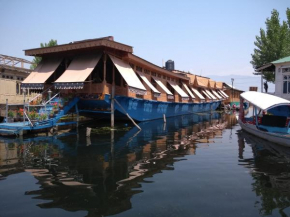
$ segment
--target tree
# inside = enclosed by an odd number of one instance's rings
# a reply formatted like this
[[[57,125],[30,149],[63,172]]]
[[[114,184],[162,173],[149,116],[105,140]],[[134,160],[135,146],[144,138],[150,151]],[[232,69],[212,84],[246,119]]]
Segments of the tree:
[[[279,59],[290,55],[290,10],[288,7],[286,11],[287,18],[287,22],[283,21],[281,25],[280,23],[279,12],[274,9],[271,13],[271,17],[266,19],[266,31],[261,28],[260,31],[260,35],[256,36],[256,40],[254,43],[256,47],[253,54],[251,54],[252,58],[251,63],[255,69],[263,65]],[[263,78],[270,82],[275,82],[275,73],[272,71],[263,72]]]
[[[41,48],[48,47],[56,46],[57,44],[57,40],[55,40],[51,39],[48,43],[43,43],[45,44],[41,43],[40,46]],[[37,57],[36,55],[32,61],[32,66],[31,64],[30,69],[34,70],[42,59],[41,57]]]

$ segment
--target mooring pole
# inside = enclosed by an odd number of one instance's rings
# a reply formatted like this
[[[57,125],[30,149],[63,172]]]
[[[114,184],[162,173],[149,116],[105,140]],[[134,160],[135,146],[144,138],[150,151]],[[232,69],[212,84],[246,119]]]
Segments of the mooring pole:
[[[79,125],[79,112],[77,104],[76,103],[75,108],[77,116],[77,129]]]
[[[111,100],[111,128],[114,128],[114,105],[115,89],[115,69],[113,66],[113,73],[112,71],[113,75],[112,87]]]
[[[6,118],[6,122],[8,122],[8,99],[6,99],[6,115],[5,113]]]

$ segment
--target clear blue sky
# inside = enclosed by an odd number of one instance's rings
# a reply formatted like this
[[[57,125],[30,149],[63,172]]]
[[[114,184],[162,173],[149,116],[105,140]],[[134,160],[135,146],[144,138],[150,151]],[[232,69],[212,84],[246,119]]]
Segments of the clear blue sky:
[[[31,61],[32,57],[25,57],[22,50],[39,47],[41,42],[47,42],[51,39],[55,39],[61,44],[79,40],[102,37],[112,35],[116,41],[133,46],[135,54],[161,67],[162,60],[174,59],[176,69],[188,71],[196,74],[209,75],[252,75],[253,70],[250,61],[254,46],[255,37],[259,32],[260,27],[265,28],[265,19],[271,15],[271,11],[275,8],[279,11],[281,20],[286,20],[285,10],[290,6],[290,0],[245,0],[241,1],[231,0],[197,0],[193,1],[153,0],[140,1],[132,0],[107,0],[103,1],[91,0],[52,0],[48,1],[38,0],[0,0],[0,53],[7,55],[25,58]]]

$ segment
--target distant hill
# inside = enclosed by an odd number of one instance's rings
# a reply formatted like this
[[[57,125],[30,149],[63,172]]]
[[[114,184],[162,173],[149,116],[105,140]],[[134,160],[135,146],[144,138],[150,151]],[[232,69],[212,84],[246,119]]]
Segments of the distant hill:
[[[261,77],[259,76],[251,76],[233,75],[227,75],[223,76],[215,75],[206,75],[206,77],[208,77],[216,81],[221,81],[227,83],[231,85],[231,78],[234,78],[234,81],[233,86],[238,89],[245,90],[243,91],[248,91],[250,86],[254,86],[258,87],[258,91],[261,92]],[[274,92],[275,90],[275,85],[272,83],[268,83],[268,92]]]

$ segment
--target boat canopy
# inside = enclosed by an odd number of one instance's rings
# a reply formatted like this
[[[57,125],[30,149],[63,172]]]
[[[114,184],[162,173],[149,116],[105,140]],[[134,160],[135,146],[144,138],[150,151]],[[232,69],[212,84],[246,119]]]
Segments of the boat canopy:
[[[211,90],[214,95],[219,99],[220,99],[224,98],[220,96],[215,90]]]
[[[229,97],[223,90],[219,90],[219,93],[225,97],[225,98],[229,98]]]
[[[82,89],[84,85],[85,80],[87,79],[94,69],[98,63],[101,57],[101,54],[86,54],[88,55],[83,55],[75,57],[72,61],[69,66],[63,74],[56,80],[54,85],[56,89]]]
[[[174,98],[173,95],[169,90],[162,82],[161,80],[160,80],[156,77],[152,76],[152,77],[159,86],[164,90],[168,97],[170,99]]]
[[[146,93],[146,89],[142,83],[139,79],[134,71],[129,64],[120,59],[115,57],[111,55],[109,55],[112,61],[121,75],[129,86],[129,90],[137,94],[143,95]]]
[[[62,60],[61,58],[54,58],[50,59],[42,59],[42,60],[38,65],[33,72],[31,72],[27,78],[21,83],[21,88],[39,89],[43,89],[44,88],[44,84],[55,71],[58,67],[60,64]]]
[[[161,93],[154,87],[144,74],[145,73],[139,72],[137,72],[141,78],[149,87],[153,92],[155,97],[159,97]]]
[[[189,88],[185,83],[182,83],[182,84],[188,93],[191,97],[191,98],[195,99],[195,96],[194,95]]]
[[[193,88],[191,88],[193,92],[197,95],[199,99],[204,100],[206,99],[202,96],[202,95],[197,89]]]
[[[290,106],[290,101],[273,95],[263,93],[252,91],[248,91],[243,93],[239,96],[245,100],[249,102],[255,106],[263,110],[267,110],[274,107],[283,105],[287,105]]]
[[[205,89],[205,91],[212,99],[216,100],[217,99],[209,90]]]
[[[167,81],[172,87],[172,89],[173,87],[175,91],[184,99],[189,99],[189,96],[179,87],[177,83],[171,81]]]

